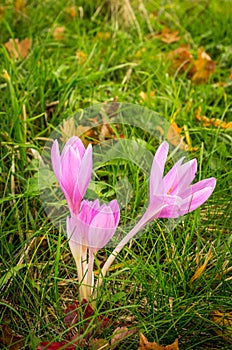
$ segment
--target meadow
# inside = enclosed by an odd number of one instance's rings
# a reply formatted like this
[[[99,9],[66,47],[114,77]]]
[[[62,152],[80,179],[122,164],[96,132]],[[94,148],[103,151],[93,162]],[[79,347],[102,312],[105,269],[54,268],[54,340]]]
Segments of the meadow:
[[[232,237],[231,233],[232,97],[232,2],[212,0],[188,1],[184,0],[144,1],[135,0],[97,1],[34,1],[17,0],[3,2],[0,7],[0,142],[0,186],[1,192],[0,205],[1,221],[0,270],[0,348],[5,349],[52,349],[49,345],[39,348],[41,342],[68,342],[54,349],[114,349],[138,349],[140,332],[151,342],[166,346],[178,339],[180,349],[231,349],[232,345]],[[94,305],[94,314],[84,305],[80,306],[77,272],[65,233],[47,216],[38,177],[44,146],[61,125],[68,132],[70,126],[65,120],[100,104],[113,115],[119,103],[125,103],[152,111],[161,117],[169,127],[165,136],[162,128],[154,137],[153,131],[130,125],[116,126],[94,114],[90,115],[93,132],[89,132],[80,116],[75,127],[85,143],[94,147],[106,140],[129,139],[154,155],[162,138],[167,140],[173,150],[182,140],[184,155],[189,159],[197,158],[198,168],[195,181],[211,177],[217,178],[216,187],[211,197],[198,209],[177,220],[173,227],[167,219],[156,219],[144,233],[125,246],[112,265],[99,290]],[[133,222],[147,198],[148,177],[137,164],[122,160],[107,161],[94,169],[94,178],[87,194],[104,202],[111,200],[119,193],[118,200],[127,204],[121,211],[120,225]],[[113,247],[109,246],[100,251],[95,262],[95,278],[98,278],[98,269],[111,253]],[[126,327],[128,332],[115,346],[111,341],[116,327]],[[65,315],[76,308],[79,312],[76,321],[65,319]],[[43,186],[49,186],[49,180],[45,176]]]

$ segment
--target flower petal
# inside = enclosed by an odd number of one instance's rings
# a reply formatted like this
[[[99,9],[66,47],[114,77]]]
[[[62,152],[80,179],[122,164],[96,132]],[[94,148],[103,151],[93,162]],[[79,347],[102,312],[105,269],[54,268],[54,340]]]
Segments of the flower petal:
[[[59,182],[60,182],[62,173],[61,172],[61,159],[59,149],[58,141],[56,139],[53,143],[51,151],[51,157],[52,165],[55,175]]]

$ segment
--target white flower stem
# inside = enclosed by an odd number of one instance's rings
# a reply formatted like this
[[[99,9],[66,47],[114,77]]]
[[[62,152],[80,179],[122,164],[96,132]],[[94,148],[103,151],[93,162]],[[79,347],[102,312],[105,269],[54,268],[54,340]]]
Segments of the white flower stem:
[[[106,261],[102,269],[101,270],[100,276],[96,284],[96,288],[95,295],[96,293],[98,288],[101,286],[103,279],[105,276],[108,270],[114,261],[117,256],[130,239],[134,237],[145,225],[148,221],[149,220],[145,219],[145,215],[143,215],[143,216],[130,232],[128,233],[116,247],[110,255]]]
[[[87,280],[87,284],[88,292],[87,294],[88,298],[90,297],[93,291],[94,281],[93,269],[94,265],[94,253],[92,249],[89,249],[89,256],[88,265]]]

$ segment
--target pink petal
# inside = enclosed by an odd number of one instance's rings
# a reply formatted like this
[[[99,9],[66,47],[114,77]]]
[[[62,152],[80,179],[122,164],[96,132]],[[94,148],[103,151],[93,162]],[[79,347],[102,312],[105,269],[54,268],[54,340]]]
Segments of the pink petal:
[[[52,166],[57,179],[58,179],[59,182],[61,178],[61,161],[58,142],[56,139],[53,143],[51,151],[51,156]]]
[[[194,178],[197,170],[197,163],[196,159],[194,159],[186,163],[182,164],[181,163],[183,159],[183,158],[177,162],[164,178],[164,180],[165,192],[169,194],[179,195],[182,189],[184,189],[188,186],[190,185]]]
[[[113,200],[107,205],[109,205],[113,213],[115,221],[115,225],[117,226],[119,222],[120,218],[120,210],[117,200]]]
[[[194,193],[208,187],[212,188],[212,193],[216,185],[216,179],[212,177],[213,178],[204,179],[188,187],[184,190],[182,191],[181,196],[183,199],[190,196]]]
[[[156,152],[153,162],[150,174],[150,195],[163,192],[163,188],[162,181],[164,169],[165,164],[167,157],[169,146],[167,142],[163,142],[159,147]]]
[[[182,201],[181,208],[182,215],[183,215],[196,209],[200,206],[209,198],[212,193],[214,189],[216,184],[216,180],[212,178],[210,179],[211,186],[206,187],[198,190],[195,192],[194,192]],[[197,187],[196,185],[195,188],[200,188],[199,182]]]
[[[80,164],[80,166],[78,170],[78,177],[77,175],[72,195],[72,199],[74,204],[74,206],[78,205],[80,196],[82,199],[84,196],[92,176],[92,147],[93,146],[89,145]]]

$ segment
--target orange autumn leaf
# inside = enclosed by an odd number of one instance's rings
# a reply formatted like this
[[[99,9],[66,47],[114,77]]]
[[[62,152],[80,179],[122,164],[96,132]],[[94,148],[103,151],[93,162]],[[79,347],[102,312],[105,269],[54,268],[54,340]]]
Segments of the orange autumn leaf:
[[[173,42],[178,42],[180,39],[179,32],[178,30],[174,31],[171,31],[170,28],[164,27],[161,31],[161,32],[155,35],[156,38],[160,38],[162,42],[164,42],[168,44],[175,43]]]
[[[204,82],[202,83],[206,83],[211,75],[215,72],[216,67],[216,63],[212,61],[211,57],[205,52],[203,48],[199,48],[198,51],[198,59],[194,61],[195,69],[195,73],[192,77],[192,81],[193,81],[198,84]]]
[[[214,118],[210,118],[201,115],[202,109],[203,108],[199,107],[195,114],[198,121],[202,122],[204,127],[212,126],[217,127],[219,126],[223,129],[231,129],[232,127],[232,122],[225,123],[227,122],[223,121],[220,121],[222,120]]]
[[[111,38],[111,34],[108,32],[103,32],[99,31],[96,35],[96,38],[99,39],[103,40],[107,40]]]
[[[155,342],[149,342],[145,336],[141,333],[140,334],[140,342],[138,350],[179,350],[178,341],[178,339],[175,340],[174,343],[171,344],[166,346],[160,346]]]
[[[139,97],[140,95],[142,101],[149,102],[147,101],[152,101],[152,100],[155,95],[155,91],[150,91],[149,95],[143,91],[142,90],[139,94]]]
[[[77,8],[76,6],[72,6],[70,7],[66,7],[65,10],[68,16],[70,16],[72,18],[76,18],[77,16]]]
[[[26,1],[24,0],[17,0],[13,3],[15,4],[13,5],[15,10],[18,12],[26,12]]]
[[[86,60],[86,55],[83,51],[79,50],[77,50],[76,53],[76,57],[79,64],[81,64],[85,62]]]
[[[184,73],[186,72],[188,76],[192,76],[195,72],[195,68],[194,61],[193,57],[189,50],[189,46],[181,46],[178,48],[170,52],[169,53],[167,57],[168,60],[172,62],[171,67],[174,71],[178,71],[180,73]]]
[[[57,41],[63,40],[64,38],[65,27],[61,26],[59,27],[57,27],[54,29],[52,34],[54,39]]]
[[[27,57],[29,53],[29,51],[31,47],[31,41],[29,38],[23,39],[25,40],[20,41],[17,39],[11,39],[6,43],[4,45],[6,48],[11,58],[23,58],[23,59]]]

